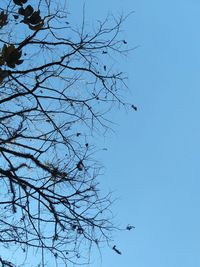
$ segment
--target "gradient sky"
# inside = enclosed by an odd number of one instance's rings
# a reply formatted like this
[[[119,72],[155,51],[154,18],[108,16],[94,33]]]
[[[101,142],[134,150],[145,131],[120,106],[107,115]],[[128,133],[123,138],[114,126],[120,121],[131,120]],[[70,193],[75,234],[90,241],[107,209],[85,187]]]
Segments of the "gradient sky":
[[[124,14],[135,11],[128,19],[124,25],[123,30],[130,47],[139,46],[122,64],[122,69],[128,72],[131,94],[130,98],[138,108],[138,112],[117,113],[114,119],[119,125],[115,128],[116,133],[105,140],[105,145],[108,149],[102,156],[106,169],[106,173],[103,184],[112,190],[118,199],[113,208],[117,221],[123,226],[130,222],[137,228],[130,232],[121,232],[116,235],[115,243],[122,252],[121,257],[105,247],[102,252],[103,262],[97,259],[90,265],[94,267],[121,266],[152,267],[195,267],[200,266],[200,159],[200,64],[200,2],[196,0],[170,0],[166,1],[156,0],[122,0],[97,1],[87,0],[86,5],[86,15],[92,19],[101,18],[109,12],[118,15],[123,11]],[[76,0],[74,6],[81,2]]]

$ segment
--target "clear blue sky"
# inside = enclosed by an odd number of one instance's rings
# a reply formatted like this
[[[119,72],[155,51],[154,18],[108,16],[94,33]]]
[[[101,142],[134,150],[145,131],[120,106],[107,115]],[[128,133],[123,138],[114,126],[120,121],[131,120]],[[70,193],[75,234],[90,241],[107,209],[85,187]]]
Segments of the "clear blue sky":
[[[106,172],[103,183],[103,187],[114,191],[114,195],[118,200],[113,207],[116,220],[121,226],[125,226],[129,223],[134,225],[136,230],[121,232],[116,235],[114,244],[122,251],[122,256],[117,255],[110,249],[102,249],[102,263],[98,254],[93,255],[94,260],[90,267],[106,267],[110,266],[121,267],[200,267],[200,136],[200,1],[194,0],[170,0],[166,1],[156,0],[100,0],[86,0],[86,14],[90,20],[100,19],[106,16],[108,12],[118,15],[135,11],[128,19],[124,25],[124,35],[130,47],[139,46],[121,65],[122,69],[129,75],[130,100],[138,107],[138,111],[129,113],[121,112],[115,113],[114,120],[119,124],[115,128],[116,134],[107,137],[103,144],[109,151],[103,151],[100,156],[106,168]],[[73,14],[77,14],[78,19],[84,0],[69,1],[69,8]]]
[[[129,222],[137,228],[131,232],[122,232],[116,235],[115,243],[119,247],[123,254],[120,256],[107,249],[103,250],[103,262],[101,263],[97,260],[90,265],[94,267],[121,266],[152,267],[195,267],[200,266],[200,137],[200,18],[200,2],[196,0],[170,0],[166,1],[154,0],[117,0],[101,1],[87,0],[86,5],[86,13],[91,19],[100,18],[110,12],[115,14],[126,13],[134,10],[135,12],[127,21],[124,26],[124,33],[130,46],[140,45],[121,66],[129,74],[129,86],[131,90],[131,98],[138,107],[138,113],[118,113],[115,119],[119,125],[116,129],[116,134],[105,141],[108,151],[104,153],[104,163],[106,167],[105,186],[115,191],[115,196],[120,198],[114,206],[117,221],[124,225]],[[74,5],[79,4],[77,0]]]

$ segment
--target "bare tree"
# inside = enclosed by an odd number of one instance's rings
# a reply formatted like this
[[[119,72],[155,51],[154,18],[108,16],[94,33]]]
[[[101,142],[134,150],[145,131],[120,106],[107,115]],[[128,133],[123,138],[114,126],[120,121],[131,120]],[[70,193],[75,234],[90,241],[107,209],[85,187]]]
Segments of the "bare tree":
[[[129,106],[121,100],[120,94],[126,86],[123,74],[114,71],[112,67],[112,58],[117,54],[126,53],[126,42],[118,37],[123,18],[116,19],[108,17],[103,21],[97,23],[93,30],[88,30],[84,18],[79,28],[75,28],[70,24],[69,17],[64,8],[59,1],[43,0],[28,1],[24,0],[1,1],[0,14],[0,27],[1,31],[0,42],[0,186],[1,197],[0,202],[0,236],[1,246],[7,247],[11,251],[17,247],[26,253],[32,249],[41,255],[39,266],[45,266],[45,255],[51,254],[57,263],[67,267],[70,262],[86,262],[86,255],[93,244],[97,244],[110,240],[110,234],[114,227],[112,223],[112,214],[109,208],[111,203],[110,195],[103,196],[99,191],[97,177],[100,171],[100,167],[93,156],[95,149],[92,136],[95,132],[102,133],[109,127],[110,123],[106,118],[106,113],[113,107],[121,105]],[[4,266],[15,266],[0,255],[0,263]]]

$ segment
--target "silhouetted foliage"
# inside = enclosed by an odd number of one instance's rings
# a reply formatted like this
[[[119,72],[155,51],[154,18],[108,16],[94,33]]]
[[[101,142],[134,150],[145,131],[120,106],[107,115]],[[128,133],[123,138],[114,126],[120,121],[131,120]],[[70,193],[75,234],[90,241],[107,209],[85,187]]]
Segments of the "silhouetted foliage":
[[[15,0],[11,1],[1,1],[0,14],[0,27],[1,31],[0,44],[0,181],[0,236],[1,246],[7,248],[10,252],[19,247],[27,255],[33,251],[41,256],[36,266],[45,266],[45,255],[52,256],[60,266],[66,266],[71,262],[87,262],[88,252],[93,244],[97,245],[110,239],[110,233],[114,227],[112,223],[112,214],[109,209],[111,203],[110,195],[102,196],[98,188],[98,182],[96,178],[99,173],[100,168],[93,158],[94,147],[91,143],[91,135],[96,131],[102,133],[110,126],[104,115],[114,106],[125,105],[136,108],[123,102],[118,92],[122,92],[126,88],[123,74],[115,72],[111,67],[111,57],[118,53],[126,52],[126,42],[118,37],[123,19],[107,18],[103,22],[98,22],[92,31],[87,29],[84,19],[78,30],[70,24],[70,19],[64,8],[59,1],[43,0],[30,1],[24,0]],[[3,266],[14,266],[1,255],[0,262]],[[30,261],[25,257],[25,263]]]

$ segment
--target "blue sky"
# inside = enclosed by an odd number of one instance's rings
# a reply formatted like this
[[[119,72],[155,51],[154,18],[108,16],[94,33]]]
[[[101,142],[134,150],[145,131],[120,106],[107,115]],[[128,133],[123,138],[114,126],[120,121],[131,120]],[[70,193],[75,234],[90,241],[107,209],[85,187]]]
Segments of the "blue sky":
[[[103,261],[96,260],[90,265],[94,267],[120,266],[155,267],[200,266],[200,193],[200,166],[199,162],[200,146],[200,37],[200,15],[200,2],[196,0],[172,0],[165,1],[153,0],[95,1],[86,1],[86,8],[87,14],[91,19],[100,18],[110,12],[114,14],[127,13],[135,11],[128,19],[124,25],[124,34],[130,46],[140,46],[122,63],[122,67],[129,75],[130,98],[138,108],[138,113],[131,113],[120,112],[112,118],[119,124],[115,127],[116,133],[105,140],[105,145],[109,150],[101,155],[106,168],[106,173],[103,184],[114,191],[114,195],[119,198],[113,208],[117,220],[122,226],[128,223],[135,225],[136,229],[130,232],[123,232],[116,234],[115,243],[122,252],[120,256],[105,248],[102,252]]]
[[[102,181],[102,188],[114,191],[113,196],[119,198],[112,207],[116,222],[125,227],[128,223],[133,224],[136,228],[130,232],[124,231],[116,233],[114,243],[122,252],[122,256],[118,255],[108,248],[102,248],[102,262],[98,253],[94,251],[91,267],[125,266],[129,267],[200,267],[200,261],[200,179],[200,166],[199,162],[200,146],[200,34],[200,2],[196,0],[170,0],[166,1],[152,0],[118,0],[100,1],[90,0],[84,1],[76,0],[69,2],[69,10],[74,14],[82,13],[81,9],[85,1],[87,20],[103,19],[109,12],[115,15],[124,14],[134,11],[124,24],[123,33],[130,47],[140,46],[120,63],[121,69],[128,73],[130,93],[127,97],[138,107],[138,111],[128,113],[121,111],[113,114],[113,120],[119,125],[115,127],[115,134],[109,134],[105,140],[101,140],[102,146],[108,149],[99,154],[105,167],[105,174]]]

